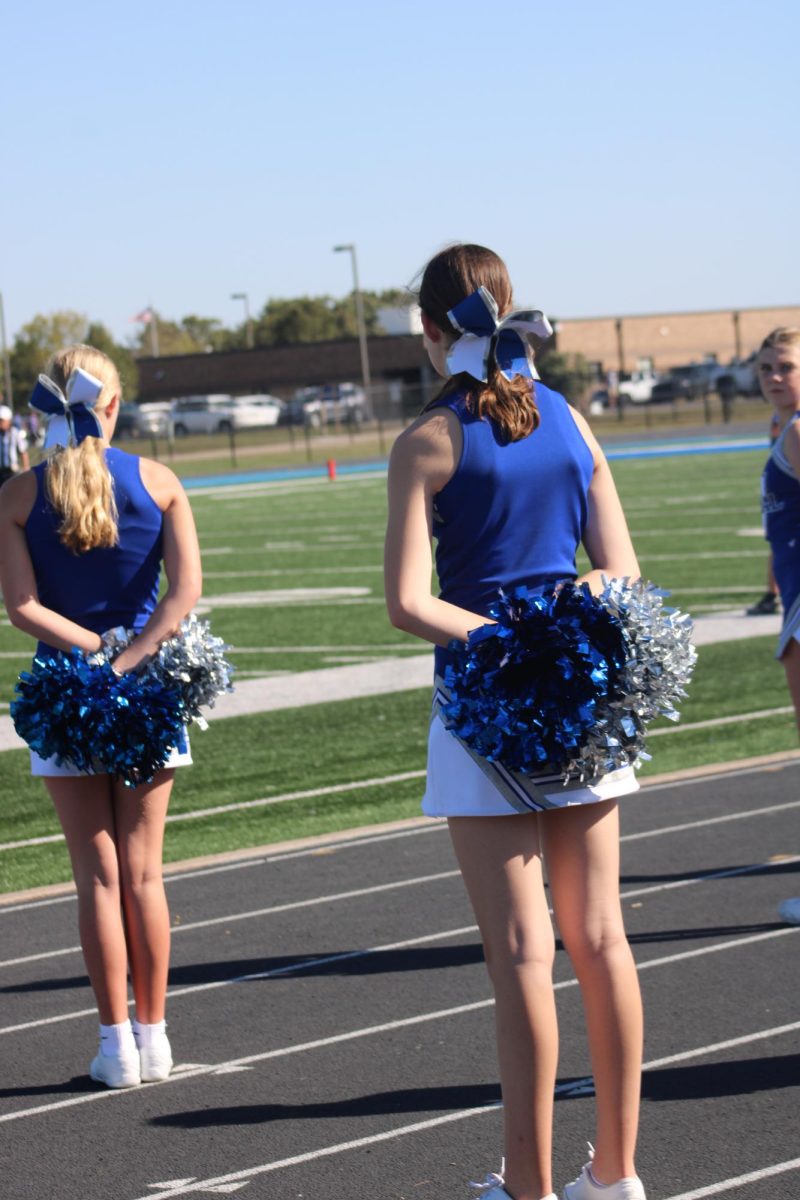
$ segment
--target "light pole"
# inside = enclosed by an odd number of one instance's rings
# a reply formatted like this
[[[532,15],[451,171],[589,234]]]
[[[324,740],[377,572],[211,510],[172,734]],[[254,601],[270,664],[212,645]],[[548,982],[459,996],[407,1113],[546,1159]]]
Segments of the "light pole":
[[[349,252],[351,257],[358,334],[360,350],[362,379],[368,413],[372,415],[371,381],[368,354],[366,330],[364,317],[363,300],[359,284],[357,264],[356,248],[354,244],[343,244],[332,247],[334,252]]]
[[[253,331],[253,327],[250,312],[248,294],[243,292],[231,293],[231,300],[242,300],[244,305],[245,320],[246,347],[251,350],[254,346]]]
[[[6,340],[4,312],[2,293],[0,293],[0,351],[2,352],[5,386],[5,402],[8,406],[13,408],[13,397],[9,355]]]

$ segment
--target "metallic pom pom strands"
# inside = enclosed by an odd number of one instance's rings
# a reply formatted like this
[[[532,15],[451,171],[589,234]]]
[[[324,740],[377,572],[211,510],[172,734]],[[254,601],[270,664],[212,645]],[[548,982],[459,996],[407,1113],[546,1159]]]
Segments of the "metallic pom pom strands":
[[[442,706],[441,714],[451,732],[481,756],[527,776],[557,770],[567,779],[593,779],[648,757],[644,751],[645,727],[660,714],[677,721],[676,702],[685,696],[697,656],[691,641],[691,618],[663,605],[665,593],[644,581],[609,580],[598,598],[592,596],[587,585],[559,584],[538,595],[521,586],[508,596],[503,592],[489,614],[496,621],[472,632],[467,643],[451,642],[453,661],[444,674],[451,700]]]
[[[234,669],[232,665],[225,657],[225,651],[231,648],[221,639],[213,636],[208,622],[198,619],[194,613],[182,622],[179,634],[163,643],[157,655],[149,664],[148,671],[158,678],[167,686],[179,686],[187,717],[205,730],[207,723],[199,711],[204,707],[213,707],[217,696],[233,690],[231,679]]]
[[[209,625],[192,614],[183,622],[179,633],[161,645],[157,656],[141,671],[117,675],[112,662],[135,635],[119,627],[104,634],[102,651],[88,656],[78,652],[40,654],[34,660],[32,670],[21,674],[10,710],[18,734],[43,758],[55,757],[60,766],[66,760],[87,773],[108,772],[132,787],[150,781],[167,760],[172,749],[186,750],[185,725],[192,720],[205,729],[200,707],[213,706],[216,696],[231,689],[232,666],[223,655],[228,646],[210,633]]]

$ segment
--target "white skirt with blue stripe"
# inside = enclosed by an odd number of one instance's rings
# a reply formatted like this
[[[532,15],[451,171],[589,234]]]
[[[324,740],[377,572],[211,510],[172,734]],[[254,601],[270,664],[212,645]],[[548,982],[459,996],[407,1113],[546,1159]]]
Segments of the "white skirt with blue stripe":
[[[440,694],[434,693],[434,704],[429,733],[426,788],[421,810],[430,817],[483,816],[504,816],[546,811],[614,799],[638,791],[639,785],[632,767],[627,767],[590,781],[573,780],[564,785],[561,775],[547,774],[534,777],[523,776],[508,770],[498,763],[489,762],[472,752],[448,730],[439,714]]]

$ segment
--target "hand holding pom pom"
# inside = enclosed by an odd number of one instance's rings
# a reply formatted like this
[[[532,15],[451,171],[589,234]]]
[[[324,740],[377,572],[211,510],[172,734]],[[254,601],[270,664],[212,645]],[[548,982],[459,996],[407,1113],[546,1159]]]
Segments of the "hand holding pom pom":
[[[108,772],[131,786],[150,781],[166,761],[173,748],[186,749],[184,726],[190,719],[205,727],[200,708],[212,704],[219,693],[231,690],[232,665],[223,657],[227,646],[192,614],[182,624],[180,632],[161,646],[158,653],[142,672],[115,673],[113,659],[134,639],[134,633],[118,627],[103,636],[103,650],[87,656],[79,652],[41,654],[34,659],[32,671],[21,674],[10,711],[18,734],[43,758],[55,757],[59,765],[68,760],[84,773]]]
[[[454,661],[444,675],[451,699],[441,709],[447,727],[477,754],[526,776],[553,770],[569,777],[593,778],[638,762],[643,755],[645,725],[660,714],[677,720],[676,702],[685,692],[696,658],[689,618],[663,607],[663,593],[646,583],[611,580],[597,599],[586,586],[566,582],[538,595],[523,587],[501,597],[489,614],[497,623],[474,630],[467,643],[451,643]]]

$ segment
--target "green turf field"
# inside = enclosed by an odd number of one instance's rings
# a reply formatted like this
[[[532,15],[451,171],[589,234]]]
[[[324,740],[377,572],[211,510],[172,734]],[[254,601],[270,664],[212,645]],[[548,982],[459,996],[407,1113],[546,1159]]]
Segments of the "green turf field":
[[[289,482],[192,494],[204,559],[204,602],[215,632],[230,642],[239,679],[262,679],[265,692],[276,674],[325,669],[424,652],[425,647],[388,626],[382,600],[382,541],[385,512],[385,478],[375,475]],[[172,860],[418,814],[427,725],[428,693],[424,690],[219,720],[192,738],[195,767],[177,773],[165,854]],[[758,484],[763,452],[619,461],[613,465],[645,577],[672,591],[674,604],[694,614],[742,608],[762,592],[767,556],[759,525]],[[797,748],[792,715],[754,716],[789,704],[782,668],[773,660],[774,637],[703,647],[691,696],[684,706],[681,724],[651,738],[646,774]],[[26,751],[0,753],[4,844],[58,836],[58,826],[41,783],[30,779]],[[0,850],[0,891],[69,878],[69,863],[61,840]],[[0,712],[7,713],[16,674],[29,662],[31,643],[4,621],[0,627]],[[208,809],[246,804],[250,806],[194,816]]]

